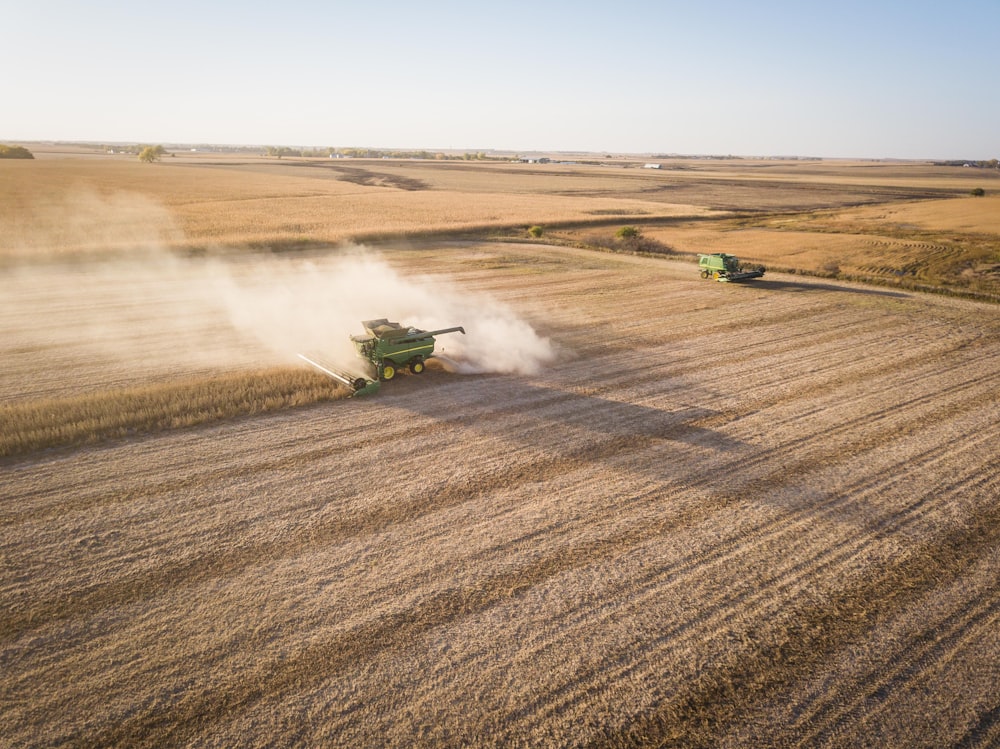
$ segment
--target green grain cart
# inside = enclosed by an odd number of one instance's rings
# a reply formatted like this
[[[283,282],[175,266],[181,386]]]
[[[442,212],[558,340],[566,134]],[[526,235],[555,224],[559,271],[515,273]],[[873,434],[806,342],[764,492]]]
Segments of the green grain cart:
[[[383,318],[363,322],[366,333],[362,335],[352,335],[351,339],[355,346],[358,356],[371,362],[375,367],[378,380],[385,381],[391,380],[405,367],[415,374],[424,372],[426,360],[433,355],[435,344],[434,336],[454,332],[466,333],[463,327],[454,327],[431,331],[426,331],[411,327],[406,327]]]
[[[699,259],[700,274],[703,279],[713,278],[720,282],[743,281],[761,277],[765,274],[765,269],[762,265],[751,268],[742,266],[738,258],[732,255],[720,253],[698,255]]]

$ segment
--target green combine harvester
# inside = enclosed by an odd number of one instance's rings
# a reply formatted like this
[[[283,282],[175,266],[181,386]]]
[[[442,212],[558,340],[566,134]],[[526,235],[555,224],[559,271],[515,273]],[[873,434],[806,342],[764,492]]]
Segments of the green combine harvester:
[[[384,382],[393,379],[402,369],[407,368],[414,374],[421,374],[425,368],[425,361],[433,355],[435,344],[434,336],[454,332],[465,334],[464,328],[459,326],[431,331],[425,331],[412,327],[406,327],[383,318],[363,322],[366,333],[361,335],[352,335],[351,339],[355,346],[358,356],[371,362],[375,367],[378,379]]]
[[[371,364],[375,371],[375,377],[361,376],[329,367],[299,354],[302,359],[322,372],[351,388],[354,395],[363,395],[375,392],[379,389],[380,382],[394,379],[403,369],[408,368],[412,374],[422,374],[425,370],[425,362],[433,355],[436,342],[434,336],[454,332],[465,334],[464,328],[460,326],[431,331],[408,327],[382,318],[363,322],[366,333],[350,336],[358,356]]]
[[[700,274],[703,279],[713,278],[720,282],[731,282],[744,281],[762,277],[766,271],[762,265],[751,268],[742,266],[738,258],[732,255],[720,253],[698,255],[699,259]]]

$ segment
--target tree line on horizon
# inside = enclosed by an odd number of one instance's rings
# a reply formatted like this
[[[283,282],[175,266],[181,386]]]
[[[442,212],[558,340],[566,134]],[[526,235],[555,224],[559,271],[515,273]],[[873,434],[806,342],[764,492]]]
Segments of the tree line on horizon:
[[[34,155],[26,148],[21,146],[12,146],[0,144],[0,158],[5,159],[34,159]]]
[[[995,158],[988,160],[958,160],[938,161],[934,162],[934,166],[967,166],[979,168],[983,168],[996,169],[1000,168],[1000,161]]]
[[[443,152],[432,152],[425,150],[387,150],[367,148],[293,148],[285,146],[266,146],[264,155],[272,157],[335,158],[385,158],[439,160],[493,160],[508,161],[510,157],[489,156],[483,152],[468,152],[450,155]]]

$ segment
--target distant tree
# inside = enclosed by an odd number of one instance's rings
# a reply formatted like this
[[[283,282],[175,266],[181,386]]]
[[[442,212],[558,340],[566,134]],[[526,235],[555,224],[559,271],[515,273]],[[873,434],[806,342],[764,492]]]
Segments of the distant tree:
[[[268,146],[265,153],[269,156],[274,156],[280,159],[285,156],[303,156],[302,151],[283,146],[279,147]]]
[[[540,238],[543,234],[543,228],[537,225],[533,225],[528,229],[528,233],[534,238]]]
[[[33,155],[27,148],[19,146],[10,146],[0,144],[0,159],[34,159]]]
[[[616,237],[623,240],[636,240],[641,236],[641,232],[637,227],[631,226],[625,226],[616,231]]]
[[[978,187],[972,190],[970,194],[977,197],[981,197],[985,195],[985,191],[984,188]]]
[[[166,152],[162,145],[158,145],[156,146],[148,146],[144,147],[139,151],[138,158],[141,162],[147,163],[151,163],[159,160]]]

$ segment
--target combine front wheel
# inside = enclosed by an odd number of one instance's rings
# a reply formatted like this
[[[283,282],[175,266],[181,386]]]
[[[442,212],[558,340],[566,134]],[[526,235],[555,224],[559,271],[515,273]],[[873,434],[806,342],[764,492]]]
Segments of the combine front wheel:
[[[396,368],[394,364],[390,362],[385,362],[382,367],[382,379],[386,381],[392,380],[396,374]]]
[[[702,270],[700,274],[702,279],[708,279],[710,275],[708,270]]]

